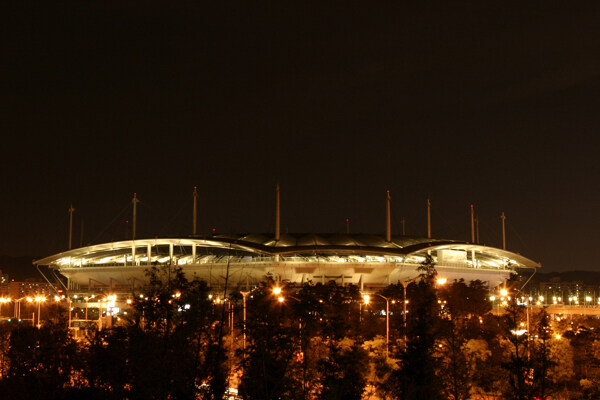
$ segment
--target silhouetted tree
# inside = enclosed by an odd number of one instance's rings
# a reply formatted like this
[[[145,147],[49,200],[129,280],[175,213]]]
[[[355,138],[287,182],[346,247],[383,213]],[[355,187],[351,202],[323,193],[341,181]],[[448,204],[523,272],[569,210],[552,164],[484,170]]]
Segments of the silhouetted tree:
[[[5,399],[59,399],[64,397],[74,375],[78,373],[78,361],[77,346],[73,339],[69,336],[66,325],[57,325],[50,323],[39,328],[33,327],[20,327],[12,331],[10,338],[10,348],[7,353],[9,364],[6,374],[0,382],[0,392]]]
[[[536,326],[535,332],[537,334],[534,342],[532,354],[532,366],[534,369],[534,393],[538,399],[543,400],[547,399],[547,394],[550,392],[548,376],[550,369],[557,364],[552,359],[550,341],[552,337],[552,330],[549,321],[549,317],[545,309],[542,309],[538,316],[539,320]]]
[[[505,386],[505,395],[516,400],[524,400],[528,398],[531,390],[530,384],[533,380],[533,376],[530,373],[530,363],[527,355],[528,347],[528,333],[524,331],[521,321],[524,310],[524,306],[518,305],[514,296],[506,308],[504,320],[505,337],[509,343],[508,356],[508,361],[504,362],[502,366],[509,373],[508,385]]]
[[[322,379],[321,385],[322,389],[319,398],[325,400],[360,400],[365,389],[366,379],[368,368],[368,354],[363,348],[350,340],[348,344],[332,340],[328,347],[328,354],[320,363]]]
[[[440,310],[437,300],[435,284],[437,275],[432,258],[428,256],[419,268],[421,273],[420,278],[411,297],[410,306],[407,323],[407,336],[406,349],[400,352],[400,368],[392,376],[392,384],[396,385],[395,394],[396,398],[404,400],[433,400],[442,398],[441,387],[436,371],[436,362],[434,356],[436,335],[439,328],[439,314]]]
[[[247,346],[241,362],[243,374],[240,382],[239,391],[244,399],[255,400],[264,400],[279,399],[292,392],[294,387],[294,380],[289,373],[298,342],[295,330],[286,319],[284,305],[272,294],[273,282],[269,281],[256,290],[248,301],[247,336]]]

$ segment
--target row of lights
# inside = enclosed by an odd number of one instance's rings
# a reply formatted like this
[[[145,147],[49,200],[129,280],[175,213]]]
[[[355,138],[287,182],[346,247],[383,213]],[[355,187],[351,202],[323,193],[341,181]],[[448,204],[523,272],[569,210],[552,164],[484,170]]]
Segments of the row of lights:
[[[507,289],[503,289],[499,291],[501,296],[499,300],[504,302],[502,303],[506,303],[505,296],[507,300],[511,300],[511,298],[508,294]],[[562,297],[553,296],[552,299],[553,304],[557,304],[562,301]],[[579,304],[579,297],[569,297],[568,300],[571,303]],[[539,305],[543,304],[545,297],[540,295],[537,300],[536,304]],[[590,296],[585,296],[585,303],[591,303],[594,299]],[[495,301],[497,297],[493,295],[489,297],[490,301]],[[526,305],[527,305],[526,297],[521,297],[521,301]],[[528,297],[529,303],[534,301],[533,297]],[[600,296],[597,301],[600,306]]]
[[[24,299],[28,302],[44,302],[46,301],[46,297],[42,296],[38,296],[34,297],[27,297]],[[0,297],[0,303],[8,303],[14,301],[9,297]],[[16,300],[18,301],[22,300],[21,298],[20,300]],[[56,300],[56,295],[55,298]]]

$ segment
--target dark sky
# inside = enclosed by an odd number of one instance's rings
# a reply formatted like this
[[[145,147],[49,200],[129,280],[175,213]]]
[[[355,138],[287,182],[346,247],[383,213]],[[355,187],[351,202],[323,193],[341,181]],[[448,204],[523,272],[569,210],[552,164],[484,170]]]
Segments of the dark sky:
[[[401,233],[400,219],[405,216],[407,235],[426,234],[426,198],[432,198],[433,237],[470,240],[469,204],[474,204],[480,219],[481,242],[501,247],[500,212],[506,212],[508,248],[542,263],[545,271],[600,270],[596,261],[600,205],[597,133],[600,127],[600,5],[579,3],[515,2],[382,3],[188,1],[151,2],[78,0],[53,2],[7,1],[0,6],[2,37],[0,124],[2,143],[0,202],[0,255],[43,257],[67,248],[69,202],[76,208],[74,242],[79,245],[81,217],[85,220],[84,243],[124,239],[133,192],[140,198],[138,237],[191,234],[192,189],[198,185],[200,197],[199,230],[207,234],[214,226],[217,232],[274,232],[274,187],[281,182],[283,230],[312,233],[345,231],[345,219],[350,217],[352,232],[385,233],[385,190],[391,190],[394,233]]]

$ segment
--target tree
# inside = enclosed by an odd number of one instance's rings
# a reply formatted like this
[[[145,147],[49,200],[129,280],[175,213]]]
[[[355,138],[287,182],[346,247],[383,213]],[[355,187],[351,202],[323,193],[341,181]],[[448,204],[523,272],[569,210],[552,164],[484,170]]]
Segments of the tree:
[[[17,399],[26,399],[61,398],[71,384],[71,379],[79,373],[77,347],[75,342],[69,335],[66,325],[57,325],[50,323],[39,328],[33,327],[20,327],[12,331],[10,338],[10,348],[7,353],[9,366],[5,376],[0,382],[0,392],[4,398]]]
[[[429,255],[419,268],[421,273],[419,282],[415,285],[415,289],[410,306],[407,323],[407,336],[406,349],[400,351],[400,368],[392,374],[392,383],[395,387],[395,396],[399,399],[405,400],[422,399],[434,400],[442,398],[441,387],[436,371],[436,362],[434,356],[435,341],[440,319],[439,314],[440,310],[437,300],[435,284],[436,272],[432,258]]]
[[[471,390],[471,383],[467,360],[463,351],[465,340],[464,336],[455,323],[455,319],[448,319],[441,322],[441,333],[437,341],[438,345],[435,349],[439,367],[439,377],[446,398],[452,400],[464,400],[469,398]]]
[[[88,334],[87,342],[82,345],[80,349],[83,366],[81,373],[89,392],[100,394],[107,399],[120,399],[125,398],[127,393],[126,389],[131,379],[128,363],[129,351],[129,333],[127,329],[119,327],[111,330],[97,331],[92,331]]]
[[[523,328],[520,322],[524,311],[524,306],[518,305],[514,297],[506,308],[506,312],[504,316],[504,330],[507,346],[507,360],[501,365],[509,374],[508,384],[505,388],[505,395],[516,400],[524,400],[528,398],[530,391],[529,383],[534,379],[530,374],[530,364],[527,357],[528,345],[528,334]]]
[[[331,340],[328,347],[328,355],[320,362],[322,378],[321,384],[322,388],[319,398],[325,400],[360,400],[365,389],[366,379],[366,372],[368,369],[368,353],[351,339],[345,339],[340,341]]]
[[[269,281],[260,286],[249,300],[247,324],[247,346],[241,362],[241,369],[243,373],[240,383],[239,392],[245,399],[267,400],[278,399],[294,392],[298,385],[290,376],[289,371],[297,349],[297,337],[286,316],[287,308],[272,295],[272,289],[275,282]]]
[[[208,297],[208,288],[205,281],[194,280],[190,282],[185,277],[181,268],[173,268],[169,267],[160,269],[155,267],[147,271],[149,284],[142,293],[134,296],[133,305],[136,311],[134,326],[129,330],[130,340],[128,359],[131,370],[131,392],[134,398],[189,398],[197,394],[209,399],[221,399],[226,388],[226,369],[221,340],[222,331],[220,327],[222,323],[212,311],[213,304]]]
[[[556,364],[551,358],[551,350],[550,343],[552,336],[552,332],[549,321],[549,317],[545,309],[542,309],[538,316],[539,320],[535,330],[537,334],[533,346],[533,356],[531,361],[534,372],[534,385],[533,392],[540,400],[545,400],[549,391],[548,385],[549,381],[548,376],[551,369]]]

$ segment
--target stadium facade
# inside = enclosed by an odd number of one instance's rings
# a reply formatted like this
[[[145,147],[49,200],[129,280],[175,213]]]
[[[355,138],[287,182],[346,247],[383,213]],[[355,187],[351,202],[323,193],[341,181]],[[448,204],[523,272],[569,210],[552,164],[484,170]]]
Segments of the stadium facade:
[[[492,289],[521,268],[535,269],[542,265],[516,253],[492,247],[461,241],[386,235],[348,234],[319,235],[315,234],[276,235],[277,240],[269,235],[248,234],[244,235],[217,235],[206,237],[139,239],[98,244],[70,250],[35,261],[37,266],[46,266],[67,278],[66,287],[73,292],[82,291],[129,292],[147,282],[146,270],[153,267],[165,270],[180,266],[189,279],[204,279],[215,289],[223,287],[226,277],[231,288],[243,288],[255,285],[269,276],[276,280],[298,284],[335,282],[339,285],[357,284],[364,290],[371,290],[393,283],[404,282],[418,277],[418,269],[427,256],[431,256],[440,277],[451,281],[461,279],[466,281],[479,280],[487,282]]]

